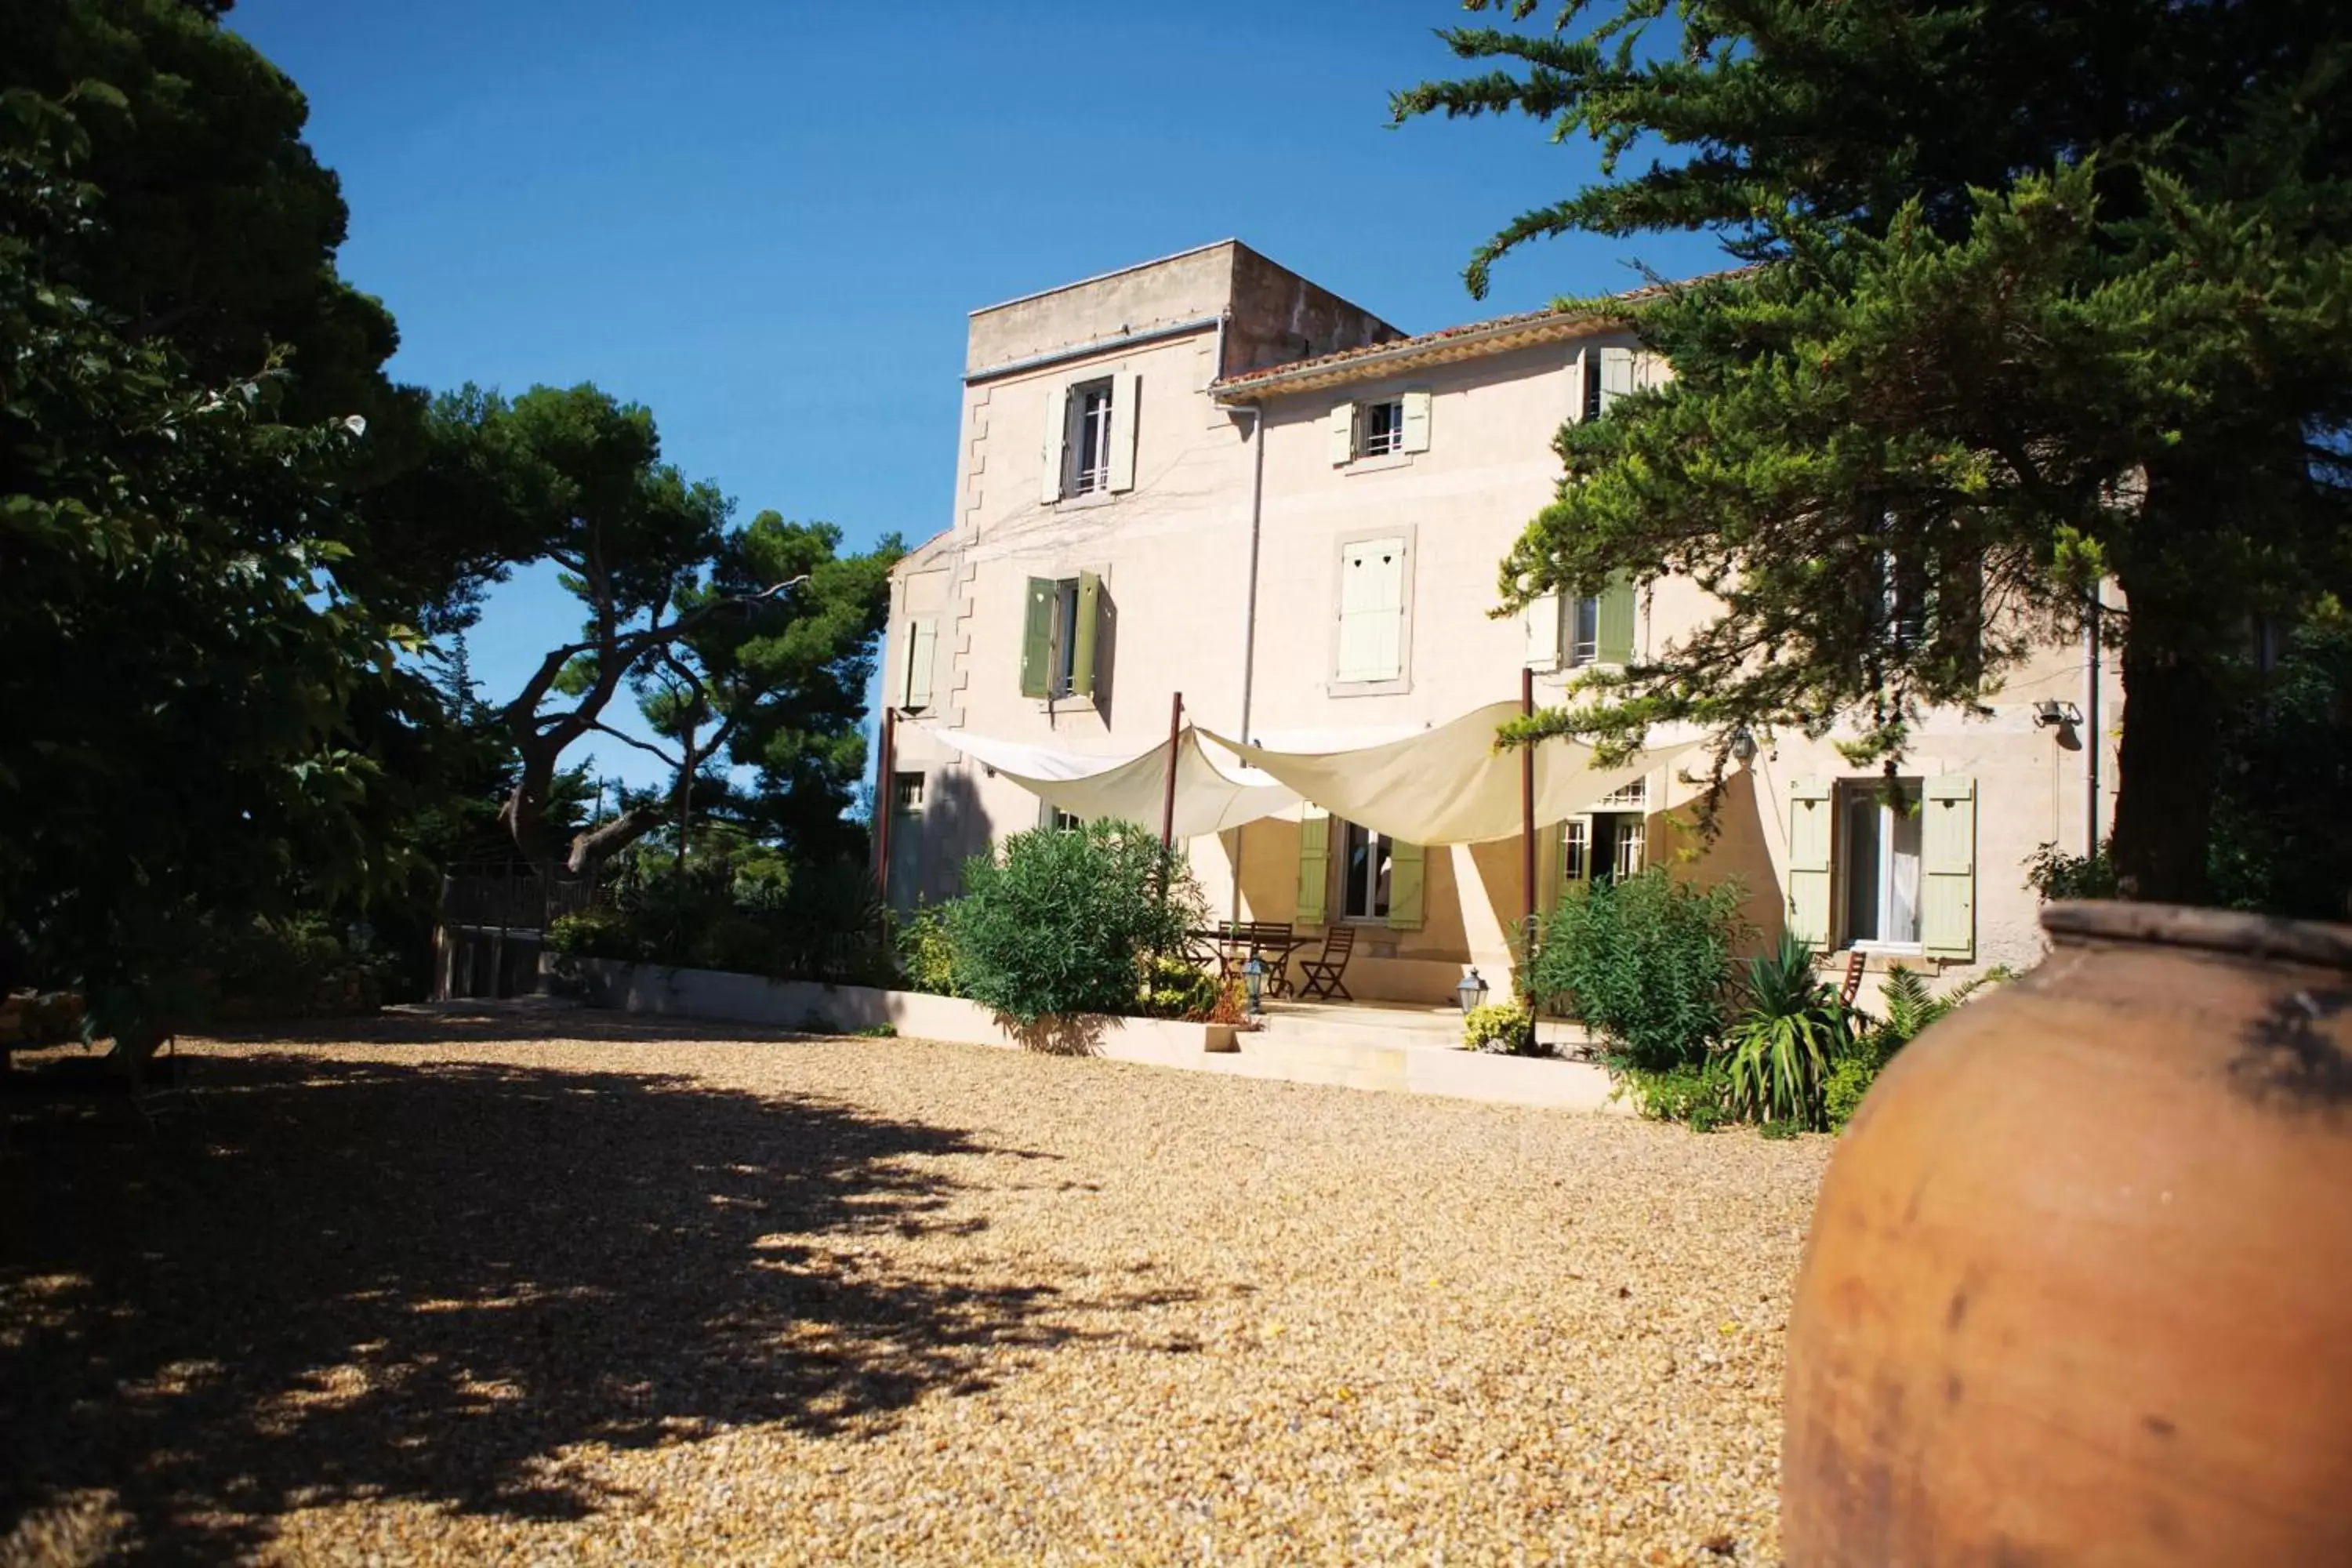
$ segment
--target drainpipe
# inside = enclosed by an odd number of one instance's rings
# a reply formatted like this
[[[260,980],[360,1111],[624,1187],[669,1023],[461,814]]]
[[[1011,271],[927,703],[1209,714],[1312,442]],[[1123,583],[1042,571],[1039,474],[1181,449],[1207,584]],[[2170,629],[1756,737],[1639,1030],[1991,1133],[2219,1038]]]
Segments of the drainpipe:
[[[2101,723],[2101,688],[2103,683],[2102,620],[2103,584],[2094,584],[2086,616],[2086,662],[2087,691],[2084,706],[2086,765],[2086,856],[2095,857],[2100,849],[2101,765],[2102,733]]]
[[[1239,740],[1252,741],[1255,628],[1261,555],[1265,410],[1258,405],[1214,402],[1213,405],[1231,415],[1247,414],[1251,418],[1252,474],[1249,510],[1249,538],[1240,714]],[[1234,829],[1234,882],[1230,919],[1241,920],[1242,875],[1244,826]],[[1226,328],[1232,315],[1229,309],[1220,320],[1216,347],[1215,377],[1221,380],[1224,373]]]

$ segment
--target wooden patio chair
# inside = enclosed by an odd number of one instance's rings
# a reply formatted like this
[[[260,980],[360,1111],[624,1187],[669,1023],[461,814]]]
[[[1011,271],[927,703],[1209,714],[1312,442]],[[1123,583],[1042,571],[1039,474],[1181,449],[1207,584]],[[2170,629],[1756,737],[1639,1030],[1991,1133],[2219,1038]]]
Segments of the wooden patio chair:
[[[1861,987],[1866,967],[1866,954],[1859,949],[1850,952],[1848,963],[1839,994],[1840,1005],[1849,1006],[1853,1004]]]
[[[1340,924],[1327,933],[1320,953],[1313,959],[1300,957],[1299,963],[1303,982],[1297,994],[1300,1001],[1318,998],[1353,1001],[1342,980],[1355,941],[1355,928]]]

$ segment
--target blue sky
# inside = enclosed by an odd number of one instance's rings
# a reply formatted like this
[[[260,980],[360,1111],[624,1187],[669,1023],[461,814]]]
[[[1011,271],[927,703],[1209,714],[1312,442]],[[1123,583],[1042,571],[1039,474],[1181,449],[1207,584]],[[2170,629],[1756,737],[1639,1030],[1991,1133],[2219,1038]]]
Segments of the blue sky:
[[[1500,266],[1486,302],[1468,298],[1459,274],[1472,247],[1518,211],[1569,192],[1595,171],[1589,142],[1552,145],[1528,121],[1387,123],[1387,92],[1456,68],[1432,32],[1462,16],[1444,0],[1325,0],[1297,5],[815,4],[802,0],[241,0],[228,19],[306,90],[312,147],[341,176],[352,216],[341,270],[393,309],[403,334],[394,376],[438,389],[471,380],[509,391],[588,380],[655,410],[668,458],[758,510],[838,522],[854,546],[895,531],[915,543],[949,522],[965,313],[976,307],[1220,238],[1234,237],[1413,331],[1633,283],[1635,258],[1676,275],[1714,265],[1712,247],[1684,237],[1552,240]],[[499,591],[469,647],[487,697],[508,692],[579,617],[543,574]],[[652,783],[652,759],[611,743],[597,750],[599,772]]]

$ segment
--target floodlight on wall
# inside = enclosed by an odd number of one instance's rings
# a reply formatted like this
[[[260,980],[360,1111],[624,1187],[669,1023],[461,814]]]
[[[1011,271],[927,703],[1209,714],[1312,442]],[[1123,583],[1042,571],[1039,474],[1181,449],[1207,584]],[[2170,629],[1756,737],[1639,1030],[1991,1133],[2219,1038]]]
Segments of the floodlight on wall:
[[[1735,727],[1730,735],[1728,745],[1729,754],[1737,763],[1745,765],[1752,762],[1757,753],[1758,748],[1754,737],[1747,726],[1743,724]]]
[[[2070,729],[2083,722],[2081,711],[2074,703],[2056,700],[2043,700],[2034,704],[2034,722],[2039,728],[2059,727]]]

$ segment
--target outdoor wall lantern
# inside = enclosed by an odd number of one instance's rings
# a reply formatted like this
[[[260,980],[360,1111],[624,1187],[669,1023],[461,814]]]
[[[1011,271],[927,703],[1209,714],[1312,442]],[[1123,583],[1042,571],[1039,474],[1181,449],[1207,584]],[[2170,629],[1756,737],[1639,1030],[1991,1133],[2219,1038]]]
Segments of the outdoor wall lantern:
[[[2052,727],[2071,728],[2082,723],[2082,713],[2073,702],[2045,699],[2036,703],[2034,709],[2034,721],[2037,727]]]
[[[1474,965],[1457,986],[1457,999],[1463,1012],[1466,1014],[1484,1004],[1490,989],[1489,985],[1478,973]]]
[[[1743,724],[1735,727],[1729,738],[1729,753],[1741,766],[1752,763],[1758,749],[1752,732]]]
[[[1246,989],[1247,1011],[1253,1016],[1262,1015],[1261,998],[1265,967],[1257,952],[1253,951],[1244,967]]]

